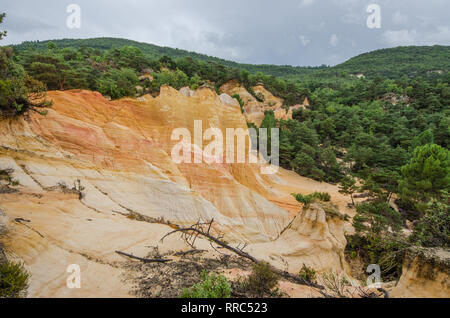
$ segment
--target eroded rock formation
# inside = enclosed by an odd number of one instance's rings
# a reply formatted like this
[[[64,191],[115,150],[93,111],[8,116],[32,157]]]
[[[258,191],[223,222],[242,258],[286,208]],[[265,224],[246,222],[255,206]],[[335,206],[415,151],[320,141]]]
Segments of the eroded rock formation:
[[[202,88],[192,92],[180,92],[169,87],[162,87],[160,96],[156,98],[146,95],[138,99],[107,100],[98,93],[82,90],[49,92],[48,97],[54,101],[46,116],[32,111],[28,117],[0,121],[0,169],[13,169],[11,178],[18,181],[17,192],[0,194],[0,208],[9,233],[3,240],[9,257],[22,259],[31,273],[30,296],[63,297],[128,297],[131,286],[125,280],[126,270],[121,266],[123,258],[114,253],[119,250],[146,256],[149,246],[160,246],[161,250],[176,251],[188,248],[179,237],[172,237],[161,245],[159,241],[175,224],[184,225],[214,218],[218,230],[225,233],[227,241],[247,243],[257,257],[281,265],[275,255],[282,255],[294,272],[303,263],[317,266],[319,270],[330,268],[344,268],[341,256],[343,249],[343,225],[326,219],[320,209],[309,215],[296,216],[301,207],[289,194],[294,192],[307,194],[316,191],[329,192],[341,211],[351,213],[347,206],[348,199],[338,193],[337,187],[313,181],[282,169],[275,175],[260,174],[260,166],[252,164],[176,164],[171,157],[171,150],[178,141],[171,140],[173,129],[186,128],[193,133],[194,120],[201,120],[203,128],[247,128],[246,121],[239,108],[228,96],[219,97],[212,89]],[[66,267],[71,264],[80,264],[83,289],[68,289]],[[200,248],[211,249],[207,241],[200,241]]]
[[[392,297],[425,298],[446,298],[450,297],[450,252],[442,249],[421,249],[408,252],[406,256],[403,268],[402,276],[391,293]]]
[[[220,87],[220,92],[225,93],[231,96],[238,94],[244,103],[244,114],[247,121],[256,124],[259,128],[265,116],[264,112],[271,109],[274,113],[276,118],[285,120],[292,119],[293,112],[299,109],[309,107],[309,102],[306,97],[302,105],[296,105],[288,107],[284,107],[283,104],[284,100],[275,96],[262,85],[257,85],[252,88],[255,93],[261,96],[263,101],[259,101],[252,95],[248,92],[244,86],[235,80],[231,80]]]
[[[297,272],[305,265],[319,271],[325,271],[330,269],[329,264],[333,264],[333,271],[338,272],[346,271],[347,266],[343,252],[347,243],[344,235],[345,231],[345,223],[342,215],[340,215],[336,208],[328,204],[315,203],[310,206],[303,209],[281,233],[277,239],[269,243],[265,243],[255,244],[251,246],[253,254],[265,256],[267,261],[276,263],[278,267],[285,268],[289,271],[293,272]],[[263,251],[270,248],[271,253],[263,253]],[[329,252],[334,250],[334,254]]]

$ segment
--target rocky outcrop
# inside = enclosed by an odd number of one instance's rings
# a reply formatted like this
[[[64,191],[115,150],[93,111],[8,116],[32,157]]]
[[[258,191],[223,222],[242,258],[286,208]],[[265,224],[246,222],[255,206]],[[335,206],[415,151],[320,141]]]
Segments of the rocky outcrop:
[[[264,112],[268,110],[274,111],[275,117],[278,119],[286,120],[291,119],[294,111],[309,106],[309,102],[307,97],[302,105],[298,105],[287,107],[283,107],[284,99],[275,96],[270,92],[261,84],[252,87],[254,93],[262,97],[262,101],[258,101],[254,96],[250,94],[244,86],[235,80],[230,80],[219,88],[220,92],[225,93],[231,96],[238,94],[244,102],[244,113],[247,121],[256,124],[259,128],[265,116]]]
[[[344,235],[346,223],[340,213],[332,205],[320,203],[315,203],[303,209],[281,233],[279,237],[274,241],[269,243],[263,243],[251,246],[254,255],[265,255],[267,261],[274,262],[281,268],[286,268],[288,271],[296,273],[305,265],[313,268],[317,271],[324,271],[332,269],[336,272],[346,271],[348,269],[345,261],[344,252],[347,243]],[[268,255],[261,252],[266,249],[272,250]]]
[[[263,108],[262,103],[258,102],[255,97],[250,94],[239,82],[233,80],[228,82],[221,86],[219,90],[221,93],[225,93],[231,96],[238,94],[241,98],[244,103],[244,109],[245,117],[247,121],[255,123],[259,126],[262,122],[264,118],[264,112]]]
[[[188,87],[184,87],[179,90],[182,95],[186,97],[192,97],[194,95],[194,91],[192,90]]]
[[[408,252],[405,259],[402,275],[396,286],[391,293],[391,297],[406,298],[450,298],[450,252],[442,249],[419,249]]]

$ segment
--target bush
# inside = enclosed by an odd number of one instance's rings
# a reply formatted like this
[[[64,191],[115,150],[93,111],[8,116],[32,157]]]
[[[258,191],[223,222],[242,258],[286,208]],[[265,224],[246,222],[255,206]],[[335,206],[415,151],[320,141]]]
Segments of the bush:
[[[29,108],[36,106],[37,107],[47,106],[47,102],[44,98],[44,85],[40,82],[28,76],[23,67],[14,61],[13,51],[10,48],[4,47],[0,49],[0,117],[13,117],[27,112]]]
[[[413,233],[410,238],[411,242],[416,243],[424,247],[439,247],[450,248],[450,206],[444,202],[432,201],[428,205],[425,216],[421,219],[415,228]]]
[[[120,69],[113,69],[100,78],[97,82],[98,89],[101,94],[110,96],[113,99],[117,99],[126,96],[134,96],[136,93],[136,87],[139,82],[136,73],[133,69],[124,68]]]
[[[313,196],[320,201],[326,202],[330,202],[331,198],[330,194],[325,192],[316,192],[312,194],[314,195]]]
[[[202,282],[195,285],[188,289],[186,287],[181,294],[181,298],[230,298],[232,290],[230,285],[226,279],[223,275],[212,274],[208,275],[204,270],[201,275]]]
[[[345,276],[339,275],[331,271],[330,272],[322,274],[322,280],[325,287],[326,291],[331,297],[340,298],[352,298],[353,296],[349,293],[347,288],[350,284],[350,283]]]
[[[385,281],[397,280],[401,275],[405,253],[410,245],[403,237],[400,232],[403,222],[400,213],[391,208],[389,203],[381,201],[368,202],[357,204],[357,213],[353,219],[353,225],[356,231],[355,235],[347,237],[348,244],[346,250],[347,254],[358,257],[363,262],[366,267],[370,264],[379,264]]]
[[[260,262],[254,266],[251,274],[242,282],[240,287],[245,294],[251,296],[249,297],[262,298],[267,296],[271,297],[280,295],[277,287],[279,279],[278,275],[274,273],[270,265],[264,262]]]
[[[345,253],[353,258],[358,258],[364,264],[363,269],[364,271],[369,264],[378,264],[380,267],[383,281],[390,281],[397,280],[401,277],[405,254],[410,245],[402,238],[391,234],[385,233],[384,235],[376,234],[367,235],[365,236],[358,234],[346,237],[348,242]]]
[[[150,85],[150,90],[153,92],[159,91],[161,86],[168,85],[178,90],[183,87],[191,86],[191,83],[188,76],[181,70],[173,71],[164,70],[160,73],[154,73],[154,79]],[[197,78],[192,81],[192,85],[193,87],[197,86],[201,81]]]
[[[255,94],[255,98],[256,98],[258,102],[264,102],[265,100],[265,99],[264,95],[260,92],[256,92]]]
[[[0,265],[0,298],[16,298],[25,297],[27,292],[29,275],[22,264],[10,262],[6,262]]]
[[[380,233],[389,231],[389,229],[396,231],[400,230],[403,224],[403,221],[400,213],[392,208],[388,202],[376,201],[369,203],[362,203],[357,205],[357,214],[354,218],[353,224],[357,232],[361,232]]]
[[[325,193],[315,192],[313,193],[308,195],[296,194],[292,194],[292,195],[298,202],[302,203],[306,206],[316,201],[319,201],[328,202],[332,199],[329,193]]]
[[[316,272],[313,268],[307,267],[304,263],[303,266],[299,273],[300,278],[304,279],[306,281],[316,283]]]

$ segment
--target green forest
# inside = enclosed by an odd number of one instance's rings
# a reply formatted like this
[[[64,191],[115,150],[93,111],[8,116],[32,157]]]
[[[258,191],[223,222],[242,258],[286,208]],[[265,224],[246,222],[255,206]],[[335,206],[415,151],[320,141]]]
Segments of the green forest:
[[[419,75],[432,77],[440,70],[448,71],[450,67],[450,62],[448,57],[450,53],[450,46],[413,46],[384,49],[362,54],[334,67],[324,65],[315,67],[282,65],[263,65],[243,64],[193,52],[165,47],[123,39],[106,38],[78,39],[67,39],[48,41],[39,41],[25,42],[13,47],[18,51],[23,51],[31,48],[37,50],[46,50],[49,42],[53,42],[61,49],[69,48],[78,49],[83,47],[95,49],[101,51],[107,51],[111,49],[132,46],[138,48],[147,57],[151,59],[157,59],[165,54],[174,59],[189,57],[201,61],[217,63],[229,67],[246,70],[253,74],[260,72],[269,75],[301,81],[306,79],[332,77],[347,77],[351,74],[363,74],[367,77],[372,79],[379,75],[388,78],[398,78],[404,75],[413,76]]]
[[[353,205],[357,212],[352,224],[358,233],[348,238],[348,255],[362,259],[366,264],[382,264],[383,275],[399,278],[404,250],[412,246],[437,247],[450,247],[450,215],[449,210],[450,172],[450,46],[418,47],[400,47],[363,54],[335,67],[301,67],[241,64],[190,52],[120,39],[99,38],[83,40],[62,40],[39,42],[27,42],[13,47],[0,47],[0,115],[4,117],[20,116],[30,110],[41,112],[52,103],[43,99],[47,90],[87,89],[97,91],[114,99],[148,93],[157,94],[161,86],[167,84],[177,89],[188,85],[193,89],[205,85],[217,89],[231,79],[239,81],[258,99],[251,88],[260,82],[276,96],[284,99],[285,106],[297,105],[308,97],[311,107],[294,112],[293,120],[277,120],[273,112],[267,111],[262,128],[280,128],[280,160],[282,167],[316,180],[339,185],[341,192],[353,199],[364,192],[368,200]],[[411,223],[412,234],[405,238],[401,231]],[[142,74],[150,74],[154,80],[143,78]],[[363,78],[354,77],[360,73],[364,74]]]

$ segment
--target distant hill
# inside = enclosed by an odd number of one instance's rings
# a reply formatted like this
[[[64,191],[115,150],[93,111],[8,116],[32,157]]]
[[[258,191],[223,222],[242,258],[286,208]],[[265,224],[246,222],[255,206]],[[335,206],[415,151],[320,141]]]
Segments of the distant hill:
[[[336,70],[342,70],[351,74],[363,74],[367,77],[373,78],[377,76],[397,78],[405,75],[410,76],[438,74],[442,72],[448,72],[450,69],[450,46],[411,46],[407,47],[401,47],[379,50],[357,56],[335,67]]]
[[[226,66],[242,69],[246,69],[252,73],[260,71],[266,74],[277,76],[303,74],[305,71],[317,69],[313,67],[299,67],[271,65],[261,65],[243,64],[231,61],[194,52],[166,47],[124,39],[116,38],[93,38],[89,39],[69,39],[42,41],[28,41],[14,46],[16,50],[20,51],[32,48],[39,50],[45,50],[49,41],[53,42],[60,48],[72,48],[89,47],[101,50],[108,50],[114,48],[118,48],[126,46],[133,46],[137,47],[147,56],[151,58],[158,58],[164,55],[170,56],[172,58],[180,58],[188,56],[199,60],[213,62],[222,64]]]
[[[306,78],[313,79],[361,74],[368,78],[380,77],[397,78],[404,75],[411,76],[437,76],[450,71],[450,46],[415,46],[384,49],[362,54],[334,67],[323,66],[319,67],[298,67],[286,65],[262,65],[244,64],[193,52],[124,39],[114,38],[94,38],[90,39],[73,39],[51,40],[60,48],[71,48],[90,47],[95,49],[104,50],[126,46],[136,46],[147,56],[151,58],[158,58],[164,55],[174,58],[191,57],[195,59],[217,63],[230,67],[247,70],[252,73],[261,72],[265,74],[286,78],[298,81]],[[16,50],[21,51],[30,48],[45,50],[49,41],[33,41],[14,46]]]

